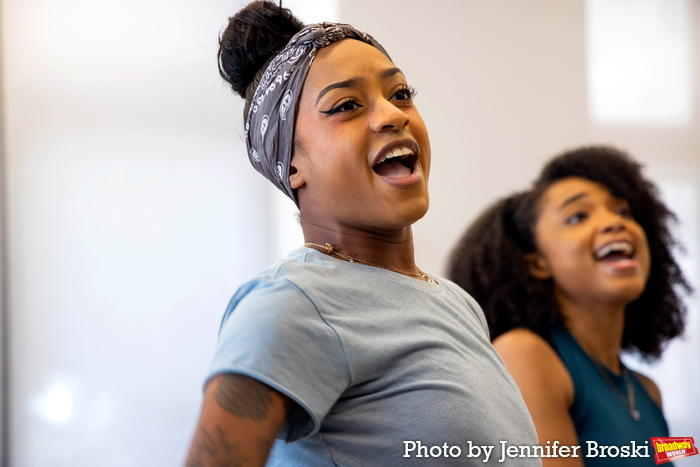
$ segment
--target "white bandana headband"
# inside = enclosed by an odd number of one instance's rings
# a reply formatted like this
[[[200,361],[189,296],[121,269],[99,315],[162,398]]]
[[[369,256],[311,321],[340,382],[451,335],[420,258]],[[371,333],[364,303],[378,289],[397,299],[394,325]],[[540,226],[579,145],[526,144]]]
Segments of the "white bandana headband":
[[[251,102],[245,126],[246,144],[250,161],[254,167],[298,205],[298,201],[289,181],[289,169],[292,155],[295,118],[303,85],[313,60],[318,50],[344,38],[358,39],[375,47],[388,57],[387,53],[379,43],[369,35],[346,24],[325,22],[306,26],[292,38],[285,48],[271,62],[262,76]]]

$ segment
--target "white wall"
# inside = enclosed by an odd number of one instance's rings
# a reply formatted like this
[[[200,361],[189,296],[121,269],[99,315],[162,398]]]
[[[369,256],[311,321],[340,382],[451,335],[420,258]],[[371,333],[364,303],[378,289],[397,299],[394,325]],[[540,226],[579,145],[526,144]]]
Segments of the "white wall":
[[[276,216],[289,207],[248,164],[240,133],[242,102],[221,84],[215,61],[217,33],[244,1],[144,0],[2,0],[2,54],[8,242],[9,430],[10,465],[20,467],[144,466],[181,464],[201,401],[201,384],[211,357],[223,308],[238,285],[288,249],[286,231],[298,235],[290,215]],[[690,0],[693,97],[691,123],[667,128],[593,125],[587,111],[585,17],[584,0],[433,0],[344,0],[284,1],[309,21],[336,16],[369,32],[379,39],[418,90],[418,104],[430,131],[433,153],[430,212],[415,228],[417,259],[423,269],[441,274],[450,249],[470,220],[493,199],[527,185],[547,158],[565,148],[589,142],[612,142],[626,149],[648,165],[650,175],[658,181],[700,191],[700,59],[700,0]],[[686,230],[690,242],[700,246],[698,228]],[[700,219],[697,205],[681,211],[688,216]]]
[[[253,176],[240,141],[242,102],[225,87],[216,69],[217,33],[242,1],[176,1],[5,0],[2,6],[9,254],[9,449],[11,466],[132,466],[177,465],[182,463],[201,400],[201,385],[211,358],[222,313],[236,286],[268,263],[266,180]]]
[[[242,99],[233,95],[218,74],[216,56],[218,35],[231,15],[248,1],[134,0],[2,0],[3,85],[8,242],[9,465],[66,467],[179,465],[183,462],[199,411],[202,384],[212,357],[221,316],[235,288],[279,255],[278,237],[284,223],[275,214],[280,198],[249,165],[242,138]],[[322,0],[285,1],[306,21],[337,18],[337,2]]]

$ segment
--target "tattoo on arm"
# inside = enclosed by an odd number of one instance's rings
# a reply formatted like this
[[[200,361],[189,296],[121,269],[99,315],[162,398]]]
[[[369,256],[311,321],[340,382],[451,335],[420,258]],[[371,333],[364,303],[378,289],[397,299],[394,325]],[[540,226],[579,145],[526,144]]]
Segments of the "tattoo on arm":
[[[249,419],[255,421],[261,421],[266,419],[268,409],[273,401],[271,394],[272,389],[266,385],[254,379],[243,375],[233,374],[223,374],[218,386],[215,396],[216,401],[220,407],[238,418]]]
[[[267,458],[271,450],[277,434],[283,426],[279,424],[275,424],[274,431],[275,435],[270,438],[266,437],[261,437],[257,442],[257,446],[260,454],[262,458]]]
[[[249,460],[241,451],[241,443],[235,442],[230,442],[227,438],[227,433],[222,427],[216,426],[216,441],[207,430],[201,427],[197,431],[194,438],[191,449],[186,462],[186,467],[241,467]]]

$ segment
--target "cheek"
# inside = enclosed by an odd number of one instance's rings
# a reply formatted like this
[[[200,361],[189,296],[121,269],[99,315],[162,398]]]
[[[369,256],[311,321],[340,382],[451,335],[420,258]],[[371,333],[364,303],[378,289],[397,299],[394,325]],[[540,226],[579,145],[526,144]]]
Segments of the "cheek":
[[[316,144],[316,153],[312,156],[314,167],[314,174],[313,179],[309,185],[313,186],[313,190],[323,203],[329,202],[334,203],[340,200],[355,199],[362,198],[362,193],[368,189],[364,180],[371,178],[368,172],[368,167],[360,153],[361,149],[351,141],[341,138],[331,138],[324,144]]]
[[[551,268],[554,282],[560,284],[570,284],[574,285],[584,279],[587,269],[586,264],[588,260],[588,245],[583,242],[570,239],[556,239],[548,245],[548,251],[545,252]]]
[[[639,255],[640,261],[645,269],[645,282],[648,278],[650,273],[651,265],[651,257],[647,239],[643,233],[643,239],[641,251]]]
[[[426,175],[429,173],[431,162],[431,150],[429,136],[426,125],[417,111],[411,116],[411,121],[413,125],[413,131],[415,136],[424,152],[425,156],[426,165],[425,169]]]

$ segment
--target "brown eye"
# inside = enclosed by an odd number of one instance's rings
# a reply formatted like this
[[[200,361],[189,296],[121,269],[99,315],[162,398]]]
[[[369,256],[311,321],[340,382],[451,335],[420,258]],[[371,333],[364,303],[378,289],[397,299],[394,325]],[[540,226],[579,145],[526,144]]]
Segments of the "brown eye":
[[[401,101],[410,101],[414,99],[416,95],[416,92],[414,88],[410,86],[403,87],[395,92],[391,99]]]
[[[566,224],[571,225],[577,224],[583,221],[588,217],[587,213],[583,212],[577,212],[566,218]]]
[[[327,115],[332,115],[338,113],[344,112],[348,112],[359,109],[361,106],[358,101],[353,98],[349,98],[341,102],[337,105],[327,111],[319,111]]]
[[[619,208],[615,211],[618,216],[627,218],[631,218],[633,217],[631,211],[631,210],[628,206],[624,206]]]

